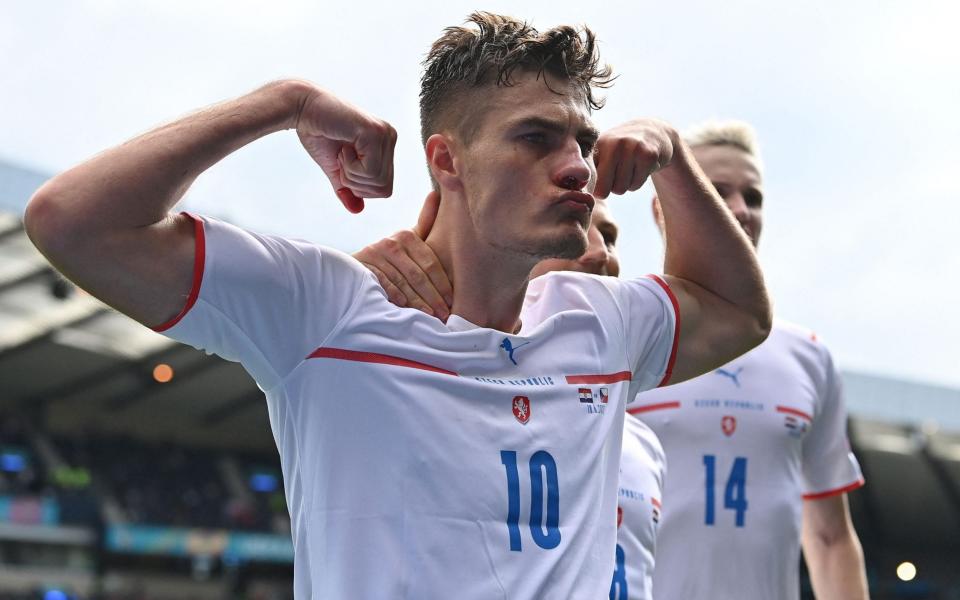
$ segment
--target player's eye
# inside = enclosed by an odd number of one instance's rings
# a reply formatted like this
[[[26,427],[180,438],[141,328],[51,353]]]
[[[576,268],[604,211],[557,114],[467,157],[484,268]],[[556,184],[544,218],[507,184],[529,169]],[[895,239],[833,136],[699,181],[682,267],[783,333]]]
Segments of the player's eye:
[[[537,145],[542,145],[547,143],[547,136],[542,132],[530,132],[521,135],[520,137],[524,140],[532,144]]]
[[[762,193],[757,190],[752,189],[744,192],[744,198],[745,202],[749,207],[754,208],[758,208],[762,207],[763,197]]]
[[[595,147],[595,142],[591,140],[581,140],[579,143],[581,149],[582,157],[586,158],[592,155],[594,151]]]
[[[715,182],[711,182],[716,190],[718,194],[722,198],[727,198],[730,193],[729,187],[724,184]]]

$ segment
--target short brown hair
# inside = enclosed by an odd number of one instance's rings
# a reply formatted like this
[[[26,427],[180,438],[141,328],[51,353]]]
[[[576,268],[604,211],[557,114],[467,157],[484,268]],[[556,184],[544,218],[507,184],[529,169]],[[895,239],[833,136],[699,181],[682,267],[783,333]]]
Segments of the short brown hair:
[[[541,33],[527,23],[512,17],[483,12],[473,12],[466,21],[477,27],[462,26],[446,28],[443,35],[434,42],[424,62],[425,70],[421,80],[420,104],[422,142],[444,125],[453,99],[465,90],[492,83],[510,87],[515,69],[535,72],[538,77],[546,73],[571,82],[579,87],[590,109],[601,109],[604,100],[593,95],[593,87],[608,88],[614,79],[610,65],[600,64],[595,35],[588,27],[559,26]],[[462,117],[454,126],[462,126]]]

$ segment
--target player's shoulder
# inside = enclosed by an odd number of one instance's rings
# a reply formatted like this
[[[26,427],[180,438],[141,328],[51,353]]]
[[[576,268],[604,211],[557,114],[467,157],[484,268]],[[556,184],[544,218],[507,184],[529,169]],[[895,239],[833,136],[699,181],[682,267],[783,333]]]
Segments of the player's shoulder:
[[[581,288],[590,289],[604,286],[604,280],[613,278],[575,271],[551,271],[530,280],[528,288],[533,291],[567,287],[574,288]]]
[[[818,334],[813,329],[778,317],[773,320],[770,337],[774,340],[780,342],[813,349],[826,349],[826,347]]]
[[[554,306],[565,306],[573,309],[580,308],[595,308],[614,300],[609,287],[603,280],[612,278],[577,272],[563,271],[553,271],[531,280],[528,285],[525,300],[526,306],[533,306],[547,304]]]
[[[553,271],[540,276],[530,281],[528,286],[526,301],[532,303],[549,299],[561,299],[570,303],[594,305],[608,301],[621,304],[628,299],[634,300],[638,298],[653,300],[659,294],[658,290],[667,284],[658,283],[656,276],[646,276],[638,278],[627,279],[570,271]]]
[[[820,336],[813,329],[776,317],[774,321],[770,336],[765,344],[793,354],[807,356],[811,360],[821,364],[832,362],[831,352]]]
[[[334,248],[318,244],[308,240],[267,233],[244,227],[210,216],[197,217],[203,222],[207,250],[221,253],[219,260],[233,259],[239,261],[250,260],[250,255],[245,252],[235,252],[243,247],[249,252],[261,254],[270,259],[270,263],[280,265],[284,263],[307,268],[323,266],[326,270],[342,271],[359,275],[367,273],[367,269],[350,255]]]

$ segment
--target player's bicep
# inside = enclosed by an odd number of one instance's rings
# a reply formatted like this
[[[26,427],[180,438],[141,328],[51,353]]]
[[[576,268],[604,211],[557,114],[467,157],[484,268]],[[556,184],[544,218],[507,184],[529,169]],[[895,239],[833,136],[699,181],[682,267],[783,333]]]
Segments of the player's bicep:
[[[56,215],[35,210],[29,217],[28,232],[36,245],[53,266],[81,288],[117,310],[148,326],[155,326],[170,320],[182,310],[192,288],[195,268],[195,221],[187,215],[171,215],[155,224],[139,228],[121,229],[86,227],[72,228],[69,223],[56,224]]]
[[[759,335],[755,330],[756,326],[755,319],[719,296],[688,280],[669,276],[664,276],[677,301],[680,323],[676,362],[671,376],[666,384],[673,384],[690,379],[718,368],[753,348]]]

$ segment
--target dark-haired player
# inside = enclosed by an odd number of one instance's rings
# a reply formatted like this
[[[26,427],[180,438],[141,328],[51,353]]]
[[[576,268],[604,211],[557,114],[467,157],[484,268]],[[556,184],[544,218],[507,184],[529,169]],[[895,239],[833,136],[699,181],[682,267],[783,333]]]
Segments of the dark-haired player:
[[[295,591],[297,598],[597,598],[607,594],[614,550],[617,471],[625,401],[642,390],[702,373],[758,344],[769,330],[769,307],[753,251],[671,127],[649,120],[630,122],[598,140],[589,112],[599,106],[591,87],[609,82],[609,69],[599,66],[592,32],[565,27],[540,32],[512,18],[482,13],[470,16],[474,27],[449,27],[429,52],[421,97],[424,145],[432,178],[442,200],[428,243],[457,285],[447,322],[389,303],[384,290],[360,263],[332,249],[244,231],[217,220],[168,213],[196,176],[233,151],[271,132],[293,127],[348,209],[362,209],[362,198],[391,195],[395,133],[390,126],[304,81],[282,81],[161,127],[59,175],[38,191],[28,207],[25,226],[34,242],[64,274],[123,312],[179,340],[242,363],[265,392],[281,459],[295,546]],[[526,286],[531,267],[546,257],[577,257],[584,252],[593,196],[584,190],[593,179],[600,194],[637,189],[651,172],[663,205],[669,241],[665,276],[623,281],[557,273]]]

